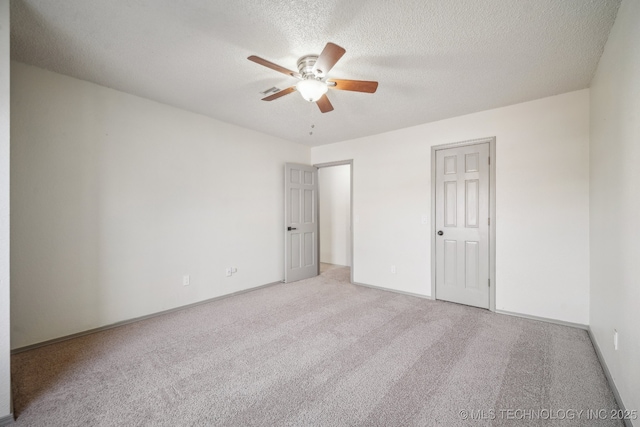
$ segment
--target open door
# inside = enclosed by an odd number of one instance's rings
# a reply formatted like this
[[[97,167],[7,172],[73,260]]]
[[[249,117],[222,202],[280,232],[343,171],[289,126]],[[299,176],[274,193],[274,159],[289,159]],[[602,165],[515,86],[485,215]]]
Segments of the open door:
[[[306,165],[287,163],[285,167],[285,266],[284,282],[291,282],[313,277],[319,275],[319,268],[317,248],[318,230],[317,205],[317,167]]]

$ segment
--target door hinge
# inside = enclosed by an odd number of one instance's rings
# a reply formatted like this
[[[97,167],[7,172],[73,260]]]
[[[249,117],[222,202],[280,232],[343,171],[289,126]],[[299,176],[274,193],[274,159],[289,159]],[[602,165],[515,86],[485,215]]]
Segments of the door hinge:
[[[491,162],[490,161],[490,157],[488,157],[488,163],[490,166]]]
[[[490,288],[490,277],[488,280],[488,285]]]
[[[490,227],[490,218],[488,218],[488,224]]]

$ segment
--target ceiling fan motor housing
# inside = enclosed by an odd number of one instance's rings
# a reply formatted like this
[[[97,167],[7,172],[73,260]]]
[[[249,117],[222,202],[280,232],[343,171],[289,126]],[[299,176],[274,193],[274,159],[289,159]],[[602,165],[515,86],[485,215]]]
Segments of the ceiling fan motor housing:
[[[302,76],[305,79],[313,77],[314,78],[318,78],[322,77],[318,74],[322,74],[322,70],[315,70],[314,66],[318,58],[318,55],[308,55],[300,58],[297,63],[298,68],[299,72]]]

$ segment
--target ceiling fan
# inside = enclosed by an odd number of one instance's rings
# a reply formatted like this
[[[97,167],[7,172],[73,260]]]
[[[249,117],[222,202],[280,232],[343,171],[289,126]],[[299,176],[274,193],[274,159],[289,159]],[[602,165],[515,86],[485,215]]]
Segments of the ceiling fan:
[[[333,43],[328,42],[320,55],[307,55],[300,58],[297,62],[299,72],[295,72],[254,55],[246,58],[254,62],[300,80],[297,84],[266,97],[261,100],[266,101],[272,101],[296,91],[300,93],[304,99],[310,102],[316,102],[322,113],[332,112],[333,107],[326,94],[329,89],[334,89],[369,93],[373,93],[377,90],[378,82],[370,81],[335,79],[327,79],[327,74],[345,53],[345,49]]]

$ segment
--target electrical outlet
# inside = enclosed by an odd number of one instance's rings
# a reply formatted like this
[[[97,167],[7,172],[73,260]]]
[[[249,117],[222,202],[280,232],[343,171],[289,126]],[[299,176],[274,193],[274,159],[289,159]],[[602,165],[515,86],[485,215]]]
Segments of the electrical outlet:
[[[183,278],[183,286],[189,286],[190,284],[190,276],[188,275],[184,275]]]
[[[614,329],[614,337],[613,335],[614,343],[614,350],[618,350],[618,345],[619,341],[618,334],[617,330]]]
[[[226,268],[226,275],[227,277],[231,277],[233,273],[232,268],[230,267],[228,268]]]
[[[421,220],[421,224],[425,225],[428,224],[428,216],[426,215],[422,215]]]
[[[394,265],[392,265],[390,271],[391,269],[391,273],[393,274],[396,274],[396,266]]]
[[[233,274],[237,273],[238,269],[236,267],[232,267],[232,274]]]

